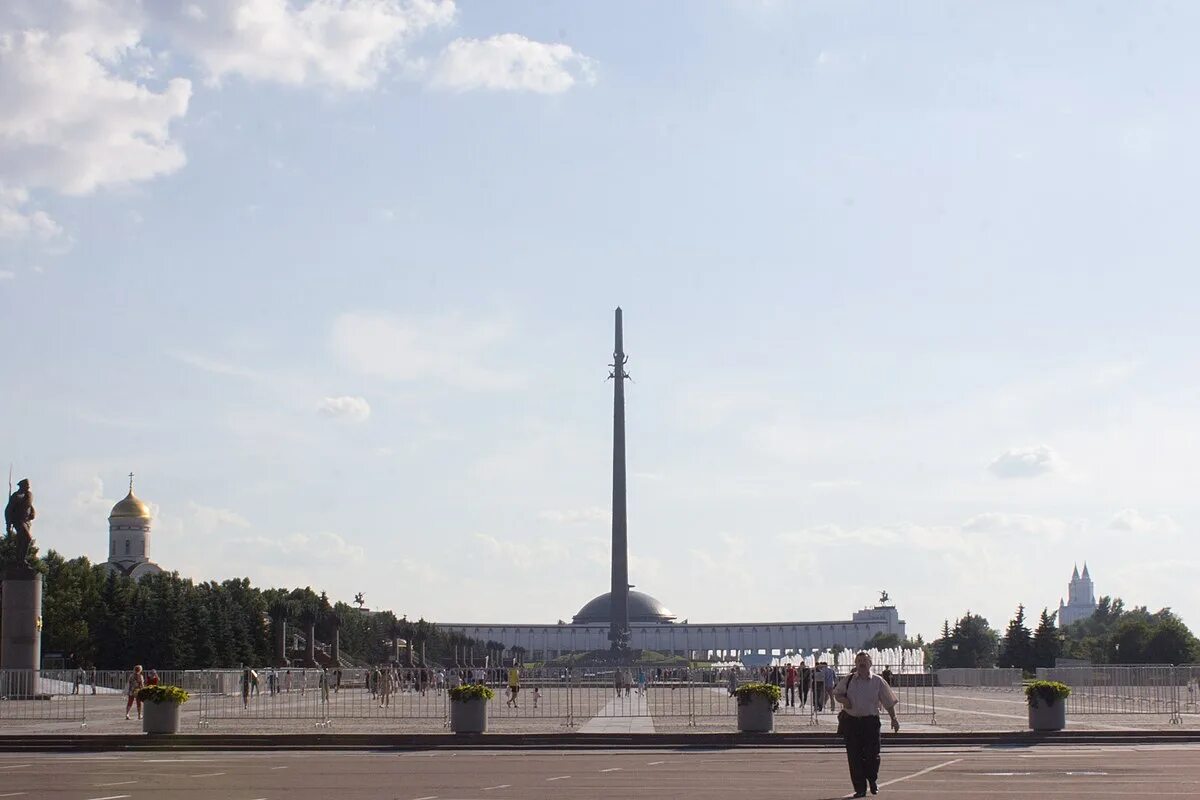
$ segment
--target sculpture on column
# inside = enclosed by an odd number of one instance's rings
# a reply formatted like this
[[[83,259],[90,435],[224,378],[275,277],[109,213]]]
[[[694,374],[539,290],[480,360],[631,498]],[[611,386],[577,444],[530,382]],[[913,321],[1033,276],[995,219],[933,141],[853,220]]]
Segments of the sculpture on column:
[[[15,553],[15,565],[25,565],[32,543],[32,522],[36,517],[29,479],[23,479],[17,483],[18,490],[10,495],[5,511],[6,532],[12,533],[16,537],[17,549]]]

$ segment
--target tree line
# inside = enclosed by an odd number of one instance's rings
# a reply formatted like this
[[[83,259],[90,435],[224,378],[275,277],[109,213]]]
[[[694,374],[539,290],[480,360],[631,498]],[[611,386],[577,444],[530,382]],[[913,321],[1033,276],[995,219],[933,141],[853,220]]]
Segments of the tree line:
[[[1102,596],[1092,616],[1061,628],[1056,625],[1057,613],[1044,608],[1032,630],[1027,622],[1024,605],[1019,605],[1003,634],[992,628],[986,618],[968,611],[952,625],[946,620],[939,638],[928,645],[928,655],[933,667],[1018,668],[1031,673],[1039,667],[1052,667],[1059,658],[1077,659],[1096,664],[1182,664],[1200,661],[1200,642],[1168,607],[1152,613],[1142,606],[1127,610],[1122,599]]]
[[[28,563],[44,574],[42,653],[61,653],[68,665],[123,670],[138,662],[159,669],[225,668],[279,664],[281,647],[293,658],[300,655],[292,645],[292,633],[314,634],[315,641],[329,644],[337,633],[343,659],[356,664],[381,664],[397,658],[405,664],[452,664],[469,651],[480,661],[503,645],[473,641],[461,633],[441,631],[423,619],[412,621],[388,611],[370,613],[342,602],[331,603],[327,596],[308,587],[259,589],[246,578],[198,583],[174,573],[153,574],[134,580],[81,557],[68,560],[52,549],[40,558],[33,551]],[[11,536],[0,539],[0,569],[12,562]]]

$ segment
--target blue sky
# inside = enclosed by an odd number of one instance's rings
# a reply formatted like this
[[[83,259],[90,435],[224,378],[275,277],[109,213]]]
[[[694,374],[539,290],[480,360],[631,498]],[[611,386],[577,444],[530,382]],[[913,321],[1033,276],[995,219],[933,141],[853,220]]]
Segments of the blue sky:
[[[629,370],[631,580],[691,621],[841,619],[888,589],[914,633],[934,634],[945,617],[976,610],[1000,628],[1018,604],[1055,607],[1075,562],[1088,561],[1099,592],[1200,619],[1195,585],[1200,379],[1195,365],[1197,62],[1189,35],[1200,13],[1191,3],[1002,5],[739,2],[639,4],[234,0],[15,0],[0,11],[0,138],[0,288],[9,347],[0,449],[36,486],[41,546],[103,559],[107,516],[131,470],[157,514],[153,558],[196,579],[249,575],[258,584],[303,585],[436,621],[556,621],[607,588],[611,309],[624,306]]]

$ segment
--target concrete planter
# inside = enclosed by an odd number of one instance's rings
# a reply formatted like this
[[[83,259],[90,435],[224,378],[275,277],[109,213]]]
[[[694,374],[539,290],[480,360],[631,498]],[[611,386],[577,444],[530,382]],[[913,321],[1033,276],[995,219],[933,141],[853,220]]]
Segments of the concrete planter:
[[[178,733],[180,727],[181,703],[166,701],[168,702],[145,702],[143,709],[143,731],[148,734],[173,734]]]
[[[743,703],[739,701],[737,707],[737,725],[739,732],[771,732],[773,728],[773,713],[771,700],[764,696],[755,694],[748,697],[749,702]]]
[[[1029,699],[1028,708],[1028,719],[1029,727],[1035,731],[1058,731],[1065,729],[1066,719],[1066,703],[1065,699],[1059,699],[1050,704],[1035,695]]]
[[[486,732],[487,724],[487,701],[480,697],[474,697],[464,701],[456,700],[450,700],[450,723],[452,731],[456,733],[481,733]]]

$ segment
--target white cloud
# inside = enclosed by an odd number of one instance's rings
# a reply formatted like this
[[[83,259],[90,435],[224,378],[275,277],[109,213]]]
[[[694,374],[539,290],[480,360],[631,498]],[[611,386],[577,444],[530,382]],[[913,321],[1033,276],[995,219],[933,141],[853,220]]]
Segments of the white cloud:
[[[809,488],[818,492],[827,492],[858,487],[862,484],[860,481],[849,479],[841,480],[824,480],[814,481],[809,483]]]
[[[73,508],[80,513],[80,517],[89,521],[102,520],[108,516],[118,499],[105,497],[102,478],[94,475],[88,482],[87,487],[78,492],[74,497],[72,501]]]
[[[370,407],[366,399],[360,396],[340,396],[338,397],[326,397],[317,404],[317,412],[323,416],[349,422],[358,423],[366,421],[369,417],[371,412]]]
[[[4,33],[0,38],[0,106],[6,110],[0,117],[0,179],[15,189],[46,188],[78,196],[104,186],[145,180],[180,169],[186,161],[182,148],[170,135],[170,123],[186,114],[191,94],[191,82],[180,78],[170,80],[160,92],[118,73],[128,58],[129,48],[116,55],[106,52],[112,43],[79,30],[57,35],[41,30]]]
[[[235,75],[254,82],[355,91],[373,88],[388,70],[399,64],[401,74],[416,75],[418,60],[406,59],[404,46],[429,31],[453,23],[457,12],[453,0],[200,0],[170,3],[135,0],[10,0],[0,5],[0,226],[0,238],[53,239],[63,235],[60,225],[31,203],[29,191],[44,190],[82,196],[102,188],[146,181],[176,172],[187,163],[183,147],[172,135],[172,125],[188,114],[193,84],[188,77],[159,75],[197,64],[211,85]],[[460,39],[450,44],[437,62],[432,84],[449,89],[493,88],[555,93],[592,78],[591,62],[565,45],[534,42],[514,33],[482,40]]]
[[[315,563],[333,565],[347,565],[363,563],[366,559],[364,548],[350,543],[341,535],[330,532],[320,532],[315,534],[297,533],[277,538],[257,536],[229,540],[230,549],[238,553],[248,562],[267,559],[274,565],[280,564],[309,566]]]
[[[560,524],[574,524],[590,522],[606,522],[610,520],[611,516],[610,512],[606,509],[598,507],[588,507],[588,508],[565,510],[546,510],[539,512],[538,518],[545,521]]]
[[[1179,532],[1181,528],[1170,516],[1163,514],[1150,517],[1144,515],[1134,509],[1124,509],[1117,513],[1111,521],[1108,527],[1113,530],[1141,535],[1169,535]]]
[[[512,567],[523,570],[539,569],[568,560],[571,556],[570,550],[562,540],[543,537],[530,542],[517,541],[509,539],[502,539],[486,534],[475,534],[474,539],[478,542],[494,557]]]
[[[190,5],[159,5],[152,13],[174,43],[201,64],[210,82],[217,83],[234,74],[252,81],[271,82],[294,86],[319,85],[348,90],[370,89],[401,54],[402,45],[431,28],[451,24],[457,11],[452,0],[314,0],[304,3],[282,0],[200,0]]]
[[[505,33],[484,39],[460,38],[450,43],[438,57],[432,69],[430,84],[435,88],[461,92],[476,90],[526,91],[545,94],[563,93],[579,83],[590,84],[595,82],[594,62],[567,45],[559,43],[551,44],[534,41],[516,33]]]
[[[335,352],[349,367],[362,374],[398,381],[435,380],[457,387],[475,390],[500,390],[516,388],[523,383],[522,377],[514,372],[485,366],[483,360],[493,348],[507,338],[510,328],[502,323],[484,320],[470,321],[457,317],[414,319],[367,313],[345,313],[335,320],[332,335],[332,346]]]
[[[987,512],[968,519],[963,525],[963,531],[968,533],[998,535],[1003,537],[1022,536],[1045,539],[1051,541],[1060,541],[1068,535],[1082,531],[1082,525],[1055,518],[1013,513]]]
[[[1029,447],[1013,448],[1006,451],[989,464],[988,469],[999,478],[1028,478],[1050,473],[1061,469],[1062,464],[1061,459],[1056,452],[1046,445],[1038,445]]]
[[[250,522],[233,510],[207,506],[191,501],[188,505],[188,509],[191,513],[193,522],[202,531],[210,534],[222,528],[234,527],[241,528],[251,528]]]
[[[73,195],[87,194],[101,187],[146,180],[178,170],[186,162],[182,147],[171,138],[170,124],[186,114],[192,89],[187,79],[174,78],[155,90],[139,77],[147,51],[139,45],[141,35],[136,7],[132,3],[101,0],[82,2],[11,0],[0,13],[0,138],[0,235],[48,239],[61,235],[60,227],[42,211],[26,208],[30,189],[47,189]]]
[[[253,380],[259,380],[264,376],[253,370],[203,355],[184,351],[168,351],[169,356],[187,365],[208,373],[231,377],[235,377]]]
[[[42,210],[27,210],[25,207],[28,202],[28,192],[23,189],[6,189],[0,185],[0,239],[29,239],[48,241],[61,237],[63,230],[61,226]]]
[[[15,272],[11,270],[0,270],[0,280],[11,280],[15,278]]]
[[[723,591],[752,591],[754,584],[754,577],[757,570],[750,552],[743,538],[727,534],[719,534],[720,548],[710,550],[692,546],[688,551],[695,564],[693,571],[696,580],[706,585],[721,586]]]

